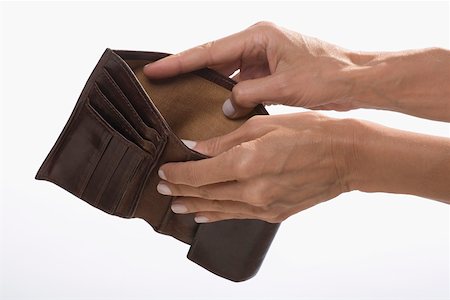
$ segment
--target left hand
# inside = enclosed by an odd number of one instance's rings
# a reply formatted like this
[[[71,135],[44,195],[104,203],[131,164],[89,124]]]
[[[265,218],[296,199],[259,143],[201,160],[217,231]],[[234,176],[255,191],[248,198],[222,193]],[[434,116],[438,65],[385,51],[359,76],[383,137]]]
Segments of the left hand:
[[[158,186],[158,191],[163,194],[178,196],[172,203],[172,210],[176,213],[195,213],[197,223],[210,222],[227,219],[259,219],[274,223],[281,222],[291,215],[334,197],[349,190],[348,175],[350,171],[353,145],[353,129],[349,119],[333,119],[317,113],[309,112],[271,116],[254,116],[236,130],[223,136],[197,142],[187,141],[186,145],[191,145],[192,149],[213,157],[203,160],[163,164],[158,172],[162,180]]]

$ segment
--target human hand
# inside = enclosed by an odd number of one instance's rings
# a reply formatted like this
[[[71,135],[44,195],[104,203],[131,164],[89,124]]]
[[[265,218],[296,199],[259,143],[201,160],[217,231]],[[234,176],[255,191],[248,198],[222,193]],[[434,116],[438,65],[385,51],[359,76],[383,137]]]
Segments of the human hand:
[[[206,67],[212,68],[224,75],[228,76],[239,70],[238,74],[232,78],[239,82],[233,89],[230,99],[224,102],[223,108],[225,115],[231,118],[236,118],[245,115],[259,103],[268,104],[274,103],[316,109],[348,110],[354,107],[349,96],[354,83],[345,75],[353,65],[352,54],[348,51],[315,38],[284,29],[268,22],[260,22],[239,33],[196,47],[149,64],[144,69],[144,73],[151,78],[164,78]]]
[[[212,157],[204,160],[172,163],[168,163],[162,166],[158,173],[162,179],[157,188],[160,193],[168,195],[179,196],[172,202],[172,210],[177,213],[196,213],[196,221],[200,223],[235,218],[261,219],[270,222],[280,222],[293,214],[327,200],[349,190],[348,175],[351,169],[352,148],[353,138],[351,120],[332,119],[317,113],[299,113],[294,114],[271,116],[254,116],[244,123],[240,128],[224,136],[202,141],[185,143],[191,148]]]

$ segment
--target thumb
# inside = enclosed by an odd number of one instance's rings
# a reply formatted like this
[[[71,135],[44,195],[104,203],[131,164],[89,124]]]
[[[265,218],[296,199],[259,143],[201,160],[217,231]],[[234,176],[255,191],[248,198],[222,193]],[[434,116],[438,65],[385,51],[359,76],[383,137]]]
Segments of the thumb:
[[[280,78],[276,73],[268,76],[255,79],[252,79],[241,81],[234,86],[232,90],[231,97],[225,101],[222,108],[225,115],[229,118],[234,119],[243,117],[249,114],[258,104],[266,102],[274,103],[278,103],[277,101],[280,97],[280,88],[282,85],[279,79]]]

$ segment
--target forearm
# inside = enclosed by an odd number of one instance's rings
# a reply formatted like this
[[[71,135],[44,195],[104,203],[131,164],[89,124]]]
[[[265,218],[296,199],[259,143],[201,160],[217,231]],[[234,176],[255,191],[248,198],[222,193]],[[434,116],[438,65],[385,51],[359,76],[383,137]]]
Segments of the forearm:
[[[368,192],[382,192],[410,194],[450,203],[450,139],[442,137],[429,136],[390,128],[364,121],[354,121],[354,142],[350,164],[351,168],[349,183],[350,190],[358,190]]]
[[[418,50],[386,53],[348,53],[349,59],[354,63],[354,67],[349,68],[343,72],[346,77],[352,84],[348,96],[354,107],[382,109],[400,112],[424,118],[445,121],[450,121],[450,50],[436,48]]]

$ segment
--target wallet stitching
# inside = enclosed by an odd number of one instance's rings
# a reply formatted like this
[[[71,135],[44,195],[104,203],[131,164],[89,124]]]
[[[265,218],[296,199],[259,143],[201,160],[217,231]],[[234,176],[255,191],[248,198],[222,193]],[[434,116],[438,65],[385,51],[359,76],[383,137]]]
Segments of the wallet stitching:
[[[118,137],[121,143],[128,147],[131,145],[137,150],[136,155],[140,158],[141,164],[145,156],[152,158],[152,155],[142,149],[113,130],[108,126],[110,126],[107,122],[100,118],[97,114],[89,104],[85,105],[88,109],[89,113],[93,115],[93,117],[97,119],[108,132]],[[139,183],[137,190],[135,194],[140,196],[142,193],[143,187],[148,178],[148,176],[151,172],[146,171],[147,175],[146,178]],[[134,196],[131,207],[130,207],[129,211],[132,211],[132,214],[128,213],[129,217],[133,217],[139,201],[138,202],[137,196]],[[149,170],[151,170],[157,162],[155,158]],[[162,143],[160,146],[166,143]],[[159,154],[157,157],[159,158]],[[89,97],[86,98],[89,99]],[[126,187],[125,190],[126,192]]]
[[[131,124],[127,121],[126,120],[124,116],[120,113],[103,93],[98,86],[97,82],[96,84],[95,82],[94,89],[101,98],[105,100],[106,104],[122,121],[126,121],[130,126],[132,128]],[[139,137],[141,136],[134,130],[134,132],[127,127],[129,126],[125,126],[121,124],[123,123],[119,123],[118,126],[120,126],[120,128],[124,130],[131,135],[135,135],[134,134]]]
[[[107,79],[115,88],[118,93],[130,110],[134,117],[135,117],[140,121],[143,123],[143,121],[141,117],[138,114],[135,109],[131,104],[128,99],[124,94],[122,90],[115,81],[114,81],[106,68],[103,69]]]
[[[142,119],[139,115],[134,107],[129,101],[125,94],[124,94],[122,90],[111,76],[106,68],[102,69],[104,70],[107,80],[115,87],[120,96],[124,101],[125,103],[129,108],[134,117],[135,117],[141,122],[139,125],[140,127],[144,126],[153,130],[157,133],[154,129],[145,125]]]
[[[112,172],[108,172],[111,174],[108,174],[101,185],[101,186],[94,201],[94,205],[97,206],[99,206],[100,200],[107,186],[111,180],[117,169],[123,159],[129,148],[128,145],[116,164]]]
[[[169,132],[164,126],[161,126],[162,131],[164,134],[161,140],[157,145],[157,150],[154,156],[155,157],[152,163],[148,168],[146,172],[146,178],[140,184],[138,193],[139,195],[138,199],[135,201],[131,216],[134,216],[138,206],[139,200],[142,194],[144,185],[148,180],[149,176],[157,163],[162,153],[166,143],[166,137]],[[125,73],[136,89],[137,89],[138,93],[145,104],[150,110],[153,116],[161,120],[161,118],[165,124],[165,121],[155,110],[149,102],[147,97],[143,94],[141,90],[134,80],[128,72],[128,71],[115,56],[112,56],[112,60],[116,62]],[[178,143],[186,147],[181,141],[177,138]],[[142,149],[139,150],[143,151]]]
[[[113,213],[117,213],[116,212],[120,204],[124,201],[125,201],[124,198],[128,189],[129,186],[136,175],[137,171],[141,166],[144,160],[140,158],[138,162],[130,174],[129,179],[127,183],[123,189],[122,194],[120,198],[116,203],[113,209]],[[138,191],[135,191],[132,195],[131,199],[128,202],[132,204],[129,207],[133,207],[136,200],[136,196],[138,193]],[[127,214],[125,215],[130,216],[130,208],[128,208]]]
[[[103,128],[113,135],[119,137],[120,142],[128,146],[132,145],[140,151],[136,153],[141,157],[148,154],[149,156],[150,154],[145,151],[132,142],[126,139],[120,134],[114,130],[109,127],[110,125],[104,120],[98,116],[96,111],[92,108],[90,104],[87,104],[86,107],[87,107],[89,112],[102,124]],[[89,97],[86,98],[89,99]]]
[[[112,137],[111,133],[105,130],[102,135],[101,140],[102,146],[101,150],[97,151],[89,157],[89,161],[94,157],[93,161],[97,161],[95,165],[96,166],[86,167],[81,174],[80,181],[83,184],[75,187],[72,191],[73,194],[80,198],[81,198],[88,182],[99,162],[100,158],[103,154]],[[68,186],[60,180],[56,178],[50,178],[49,176],[45,176],[45,178],[57,184],[62,187],[62,186]],[[78,117],[81,113],[82,107],[77,117],[73,119],[73,122],[70,127],[74,127],[79,117]],[[65,143],[66,137],[64,137],[61,141],[58,151],[59,152],[61,148]],[[67,131],[67,136],[76,128],[68,128],[71,129]],[[109,140],[105,143],[105,134]],[[57,155],[56,151],[54,155]],[[91,171],[88,170],[91,169]]]
[[[89,157],[89,162],[92,158],[95,162],[95,166],[88,167],[87,165],[84,170],[80,182],[82,182],[81,186],[77,189],[81,190],[76,194],[80,197],[81,197],[88,182],[88,180],[92,175],[96,168],[100,160],[100,159],[104,152],[112,137],[112,135],[107,131],[103,129],[103,132],[101,138],[102,143],[102,147],[101,150],[97,151]]]
[[[129,147],[127,147],[120,159],[114,168],[114,170],[105,179],[95,200],[95,206],[100,206],[100,202],[106,188],[116,173],[118,168],[120,164],[123,160],[125,156],[129,149]],[[129,170],[127,170],[122,176],[126,179],[129,172]],[[110,211],[115,211],[109,207],[105,207],[104,209],[109,212]],[[126,186],[123,189],[124,192]],[[117,203],[120,200],[116,200]],[[116,207],[116,203],[112,203],[115,205]]]
[[[162,119],[161,118],[152,106],[148,101],[148,99],[149,97],[144,95],[141,90],[140,86],[137,85],[135,81],[136,80],[135,76],[134,78],[129,74],[127,69],[121,64],[123,63],[116,58],[114,56],[113,59],[122,69],[126,75],[130,80],[138,92],[141,97],[144,101],[145,105],[148,107],[153,115],[153,117],[157,117],[158,119]],[[165,131],[165,129],[163,126],[162,130]]]
[[[136,175],[138,170],[143,165],[144,159],[140,159],[134,168],[132,172],[130,172],[129,180],[124,189],[121,198],[117,202],[114,208],[113,212],[115,213],[120,204],[123,201],[127,191],[128,187]],[[132,211],[135,205],[138,200],[138,196],[140,192],[141,187],[145,181],[146,180],[140,180],[136,190],[132,195],[131,199],[129,201],[130,204],[127,210],[126,215],[131,217],[132,215]]]
[[[153,141],[150,141],[143,138],[142,137],[136,130],[126,119],[114,106],[109,100],[103,93],[98,86],[96,82],[94,88],[98,95],[105,100],[107,106],[125,123],[129,125],[129,128],[120,124],[118,126],[133,136],[133,135],[144,144],[146,142],[150,142],[148,143],[152,144],[156,152],[156,147]],[[145,151],[145,152],[150,153],[144,149],[141,148],[142,146],[131,141],[130,141],[124,137],[126,140]],[[118,131],[117,134],[121,134]]]
[[[108,134],[109,138],[108,137],[108,141],[103,143],[101,151],[97,152],[102,154],[97,154],[98,158],[94,158],[96,159],[96,163],[89,175],[85,175],[86,178],[85,178],[81,188],[80,197],[83,197],[84,192],[93,175],[106,151],[107,147],[108,147],[112,140],[112,134],[105,129],[103,130],[105,131],[103,135]],[[103,142],[103,138],[102,136],[102,140]]]
[[[145,183],[147,183],[150,176],[152,172],[155,168],[157,164],[158,164],[163,152],[162,150],[164,149],[167,142],[167,140],[166,136],[163,136],[161,142],[158,146],[160,149],[157,150],[152,162],[147,168],[145,172],[145,179],[140,183],[138,195],[133,207],[132,207],[130,215],[133,216],[135,215],[139,202],[143,192]]]
[[[144,95],[143,89],[139,82],[133,74],[133,78],[129,73],[129,70],[124,66],[120,60],[113,56],[113,59],[119,66],[124,72],[128,78],[134,86],[143,101],[155,118],[159,119],[162,124],[166,124],[166,126],[157,124],[154,129],[159,133],[157,129],[158,125],[160,127],[163,134],[160,134],[161,137],[170,135],[171,131],[166,128],[167,124],[165,119],[161,115],[156,107],[154,107],[150,97],[145,93]],[[172,135],[176,137],[177,143],[187,148],[176,135]],[[164,147],[166,142],[164,137]],[[160,151],[161,151],[165,148],[161,147]],[[156,151],[159,152],[159,150]]]

